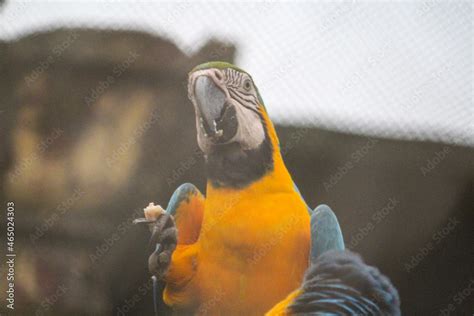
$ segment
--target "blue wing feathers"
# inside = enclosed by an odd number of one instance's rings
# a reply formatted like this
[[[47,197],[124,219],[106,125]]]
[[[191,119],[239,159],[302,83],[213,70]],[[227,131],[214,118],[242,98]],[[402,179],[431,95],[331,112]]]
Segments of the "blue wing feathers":
[[[177,188],[173,194],[170,200],[166,209],[166,212],[174,216],[175,215],[177,210],[181,203],[185,201],[189,202],[190,197],[200,191],[191,183],[184,183]]]

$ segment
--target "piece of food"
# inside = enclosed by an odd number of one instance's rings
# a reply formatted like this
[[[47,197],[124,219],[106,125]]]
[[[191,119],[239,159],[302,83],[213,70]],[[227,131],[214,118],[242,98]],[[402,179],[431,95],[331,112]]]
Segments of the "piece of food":
[[[149,204],[144,210],[145,217],[146,219],[155,221],[157,220],[159,216],[165,213],[165,211],[160,205],[156,205],[152,202],[149,203]]]
[[[163,214],[165,214],[165,210],[159,205],[156,205],[152,202],[150,202],[148,206],[144,208],[144,212],[145,218],[139,218],[134,220],[133,223],[136,224],[147,224],[156,222],[157,219]]]

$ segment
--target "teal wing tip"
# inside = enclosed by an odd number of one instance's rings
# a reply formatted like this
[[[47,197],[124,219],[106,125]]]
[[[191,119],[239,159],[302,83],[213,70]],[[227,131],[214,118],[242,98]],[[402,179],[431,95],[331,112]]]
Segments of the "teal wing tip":
[[[323,253],[330,250],[338,250],[342,251],[345,249],[343,236],[336,216],[329,206],[322,204],[316,208],[311,216],[311,260],[314,261]]]
[[[337,218],[335,214],[329,206],[325,204],[321,204],[315,208],[314,211],[315,214],[318,214],[317,218],[314,219],[321,220],[325,219],[329,220],[333,220],[337,221]]]
[[[173,194],[170,200],[166,209],[166,212],[172,215],[175,215],[176,211],[180,204],[184,201],[189,201],[190,196],[200,192],[197,187],[190,183],[184,183],[177,188]]]

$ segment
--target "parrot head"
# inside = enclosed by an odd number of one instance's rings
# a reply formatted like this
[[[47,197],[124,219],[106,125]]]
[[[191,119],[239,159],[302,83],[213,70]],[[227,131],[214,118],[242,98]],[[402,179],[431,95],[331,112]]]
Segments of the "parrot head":
[[[208,152],[212,147],[235,142],[240,144],[243,149],[256,149],[265,139],[265,132],[259,108],[263,106],[251,76],[244,71],[228,63],[220,62],[211,62],[196,66],[189,75],[188,88],[189,97],[195,108],[198,139],[199,146],[204,152]]]
[[[188,95],[195,109],[198,145],[205,155],[208,168],[208,175],[216,186],[225,186],[242,187],[260,177],[273,167],[273,144],[268,134],[277,135],[268,131],[273,128],[267,116],[263,103],[253,79],[248,73],[231,64],[223,62],[209,62],[196,67],[189,73],[188,84]]]

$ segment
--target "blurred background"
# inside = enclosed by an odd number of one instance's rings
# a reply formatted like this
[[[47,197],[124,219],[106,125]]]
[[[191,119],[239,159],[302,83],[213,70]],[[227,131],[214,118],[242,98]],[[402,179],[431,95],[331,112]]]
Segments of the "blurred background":
[[[348,246],[389,276],[400,292],[404,315],[471,315],[474,310],[474,187],[473,2],[461,1],[280,3],[272,1],[245,3],[94,1],[34,1],[28,2],[0,1],[0,193],[3,215],[7,200],[16,204],[16,315],[140,315],[152,313],[152,293],[146,266],[149,231],[130,223],[151,200],[164,206],[179,183],[192,182],[205,192],[204,162],[196,144],[194,114],[186,92],[187,73],[197,64],[211,60],[231,61],[250,72],[258,86],[281,139],[284,158],[308,205],[329,204],[338,216]],[[2,259],[1,272],[0,312],[5,314],[6,266]],[[1,226],[6,228],[6,218],[1,216]]]

